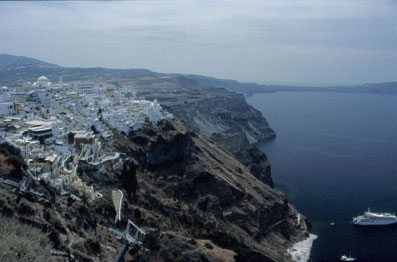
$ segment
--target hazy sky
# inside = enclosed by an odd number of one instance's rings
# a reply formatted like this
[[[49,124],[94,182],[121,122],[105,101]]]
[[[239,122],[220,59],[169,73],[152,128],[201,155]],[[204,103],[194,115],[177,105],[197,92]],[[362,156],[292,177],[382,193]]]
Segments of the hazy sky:
[[[28,56],[65,66],[128,68],[145,68],[160,72],[192,73],[253,82],[300,84],[354,84],[397,80],[397,1],[385,0],[276,0],[212,1],[145,1],[123,2],[0,2],[0,53]]]

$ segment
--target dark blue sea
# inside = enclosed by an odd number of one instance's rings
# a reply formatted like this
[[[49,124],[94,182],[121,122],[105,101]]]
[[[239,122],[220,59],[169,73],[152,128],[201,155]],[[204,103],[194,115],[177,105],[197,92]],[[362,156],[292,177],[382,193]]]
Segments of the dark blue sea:
[[[267,155],[272,167],[272,176],[277,188],[285,192],[289,200],[302,214],[306,215],[313,226],[311,231],[319,236],[313,245],[310,261],[339,261],[340,255],[350,253],[360,261],[397,261],[397,225],[369,228],[353,226],[350,222],[353,216],[361,215],[368,207],[373,211],[397,213],[397,96],[389,95],[298,92],[279,92],[268,94],[258,94],[247,98],[248,103],[261,111],[277,134],[277,138],[273,141],[257,145]],[[336,222],[335,226],[331,227],[329,222]]]

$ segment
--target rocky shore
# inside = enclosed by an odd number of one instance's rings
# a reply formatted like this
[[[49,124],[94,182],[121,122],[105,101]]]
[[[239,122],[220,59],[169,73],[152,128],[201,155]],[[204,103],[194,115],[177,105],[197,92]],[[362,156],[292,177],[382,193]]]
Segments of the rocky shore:
[[[288,252],[291,254],[293,261],[301,262],[305,262],[309,261],[311,249],[314,241],[315,240],[317,239],[317,236],[313,234],[310,234],[307,238],[294,244],[291,248],[288,249]]]

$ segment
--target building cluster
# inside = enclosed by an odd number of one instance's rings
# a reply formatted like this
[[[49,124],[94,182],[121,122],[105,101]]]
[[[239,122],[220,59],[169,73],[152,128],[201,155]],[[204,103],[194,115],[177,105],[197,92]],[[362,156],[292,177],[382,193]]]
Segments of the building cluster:
[[[15,88],[0,87],[0,142],[7,142],[19,148],[26,161],[29,172],[35,176],[37,180],[43,180],[55,188],[62,194],[68,194],[68,189],[72,188],[85,192],[92,200],[100,196],[93,186],[87,185],[78,175],[82,173],[89,173],[99,179],[108,164],[117,169],[122,163],[123,154],[107,150],[113,141],[113,132],[128,133],[139,129],[146,123],[156,125],[159,120],[174,117],[165,111],[156,101],[139,100],[130,88],[116,88],[110,84],[91,81],[79,81],[64,83],[61,76],[57,84],[53,84],[46,77],[40,76],[35,83],[26,82],[23,86]]]

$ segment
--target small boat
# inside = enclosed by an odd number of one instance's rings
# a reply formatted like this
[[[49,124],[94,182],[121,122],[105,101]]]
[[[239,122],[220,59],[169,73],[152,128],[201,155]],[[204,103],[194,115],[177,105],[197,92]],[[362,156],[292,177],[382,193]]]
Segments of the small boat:
[[[340,260],[343,261],[354,261],[357,259],[352,257],[348,256],[350,257],[343,255]]]
[[[343,255],[341,256],[340,260],[343,261],[355,261],[356,259],[357,258],[353,258],[351,255],[351,251],[349,254],[349,256]]]
[[[331,226],[335,226],[335,223],[333,222],[330,223]]]

